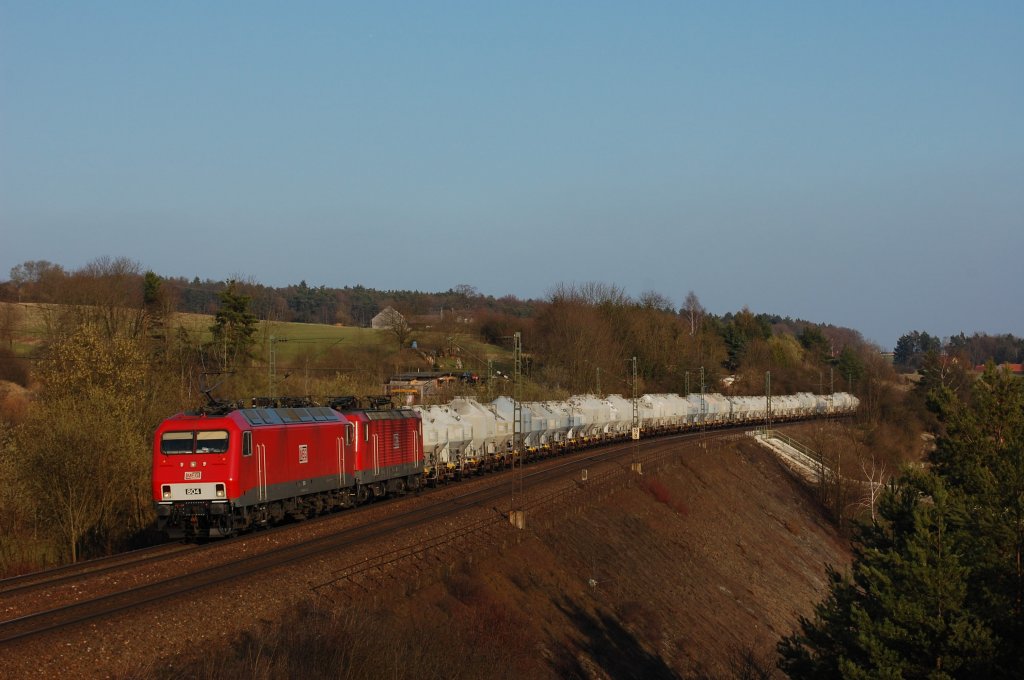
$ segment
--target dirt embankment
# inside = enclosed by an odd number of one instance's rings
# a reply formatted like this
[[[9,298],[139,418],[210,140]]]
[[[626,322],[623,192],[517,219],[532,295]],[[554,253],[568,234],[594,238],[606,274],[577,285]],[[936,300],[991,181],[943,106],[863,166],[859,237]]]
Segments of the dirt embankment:
[[[611,677],[733,676],[749,659],[771,667],[776,640],[795,629],[799,615],[810,615],[812,606],[825,594],[824,563],[847,564],[847,544],[828,523],[806,489],[788,475],[767,452],[741,439],[721,449],[689,451],[678,466],[669,466],[643,484],[623,491],[525,546],[528,557],[513,560],[540,582],[522,589],[516,568],[502,568],[492,581],[494,589],[533,622],[541,621],[556,653],[555,671],[587,676],[589,668],[600,667]]]
[[[457,678],[644,678],[739,677],[752,670],[774,666],[774,646],[825,593],[824,564],[847,565],[848,545],[825,519],[810,493],[784,471],[767,452],[741,437],[708,450],[686,447],[678,462],[547,526],[530,518],[521,543],[458,565],[435,583],[412,592],[370,593],[358,601],[333,604],[322,599],[302,605],[279,621],[267,622],[263,634],[248,635],[220,654],[205,649],[204,660],[188,668],[176,663],[174,671],[209,677],[287,677],[296,674],[342,678],[390,677]]]

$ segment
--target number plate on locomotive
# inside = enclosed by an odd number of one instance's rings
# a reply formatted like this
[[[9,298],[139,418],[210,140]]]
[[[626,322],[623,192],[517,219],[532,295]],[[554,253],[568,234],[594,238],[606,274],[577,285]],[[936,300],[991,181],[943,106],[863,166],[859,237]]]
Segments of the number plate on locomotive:
[[[186,471],[184,474],[184,478],[186,481],[191,480],[200,480],[202,476],[202,471]]]

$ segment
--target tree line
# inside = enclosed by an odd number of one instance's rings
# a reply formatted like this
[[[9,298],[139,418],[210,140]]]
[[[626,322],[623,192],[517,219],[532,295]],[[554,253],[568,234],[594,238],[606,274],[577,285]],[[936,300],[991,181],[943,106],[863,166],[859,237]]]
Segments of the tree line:
[[[919,370],[928,360],[934,361],[934,356],[930,360],[929,355],[944,356],[951,360],[958,361],[968,367],[980,366],[990,360],[999,365],[1006,363],[1024,363],[1024,338],[1018,338],[1011,334],[993,335],[976,332],[969,336],[962,332],[943,341],[940,337],[921,331],[913,330],[903,335],[898,339],[894,352],[893,362],[900,370],[911,371]]]
[[[461,284],[442,292],[378,290],[359,285],[336,287],[310,285],[305,281],[282,287],[270,287],[256,281],[233,279],[221,280],[175,277],[160,277],[163,298],[174,311],[212,315],[219,308],[220,294],[232,284],[250,299],[251,311],[261,319],[276,321],[350,325],[368,327],[373,317],[389,306],[408,316],[442,315],[443,310],[491,311],[516,317],[530,314],[531,301],[510,296],[498,297],[482,295],[471,285]],[[107,276],[116,267],[127,280],[140,284],[144,275],[137,264],[125,258],[101,258],[79,270],[68,272],[60,265],[44,260],[28,261],[12,268],[9,280],[0,284],[0,301],[56,303],[75,303],[76,299],[89,298],[80,291],[82,284],[91,284],[100,270]],[[139,286],[133,285],[126,288],[139,292]]]

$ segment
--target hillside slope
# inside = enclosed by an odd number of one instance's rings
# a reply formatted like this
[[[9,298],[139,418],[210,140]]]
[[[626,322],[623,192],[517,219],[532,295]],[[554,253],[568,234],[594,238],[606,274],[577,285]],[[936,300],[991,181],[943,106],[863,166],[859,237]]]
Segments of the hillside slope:
[[[248,634],[218,655],[204,649],[204,660],[147,670],[146,675],[187,673],[203,677],[379,677],[496,678],[547,677],[626,678],[738,677],[756,667],[772,668],[775,644],[825,595],[824,563],[846,566],[849,558],[845,542],[824,519],[809,494],[766,453],[741,436],[706,451],[687,447],[676,464],[545,526],[534,518],[520,543],[451,567],[443,578],[414,592],[368,592],[361,602],[346,602],[340,610],[323,600],[303,604],[255,635]]]
[[[516,598],[523,611],[546,610],[539,618],[550,622],[548,633],[559,651],[555,666],[559,674],[591,675],[585,671],[598,665],[612,677],[689,676],[706,673],[718,677],[729,674],[745,655],[770,662],[776,640],[793,629],[800,614],[806,615],[825,592],[824,563],[846,564],[846,544],[826,521],[808,495],[768,454],[740,439],[721,449],[688,451],[680,465],[666,468],[639,488],[627,489],[531,544],[527,564],[548,566],[545,581]]]

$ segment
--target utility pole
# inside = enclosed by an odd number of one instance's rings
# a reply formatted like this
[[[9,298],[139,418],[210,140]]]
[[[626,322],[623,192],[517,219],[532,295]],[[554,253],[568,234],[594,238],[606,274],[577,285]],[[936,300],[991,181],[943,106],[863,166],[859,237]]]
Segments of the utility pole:
[[[704,367],[700,366],[700,391],[701,413],[701,447],[706,450],[707,446],[706,433],[706,414],[705,391],[705,382]]]
[[[276,367],[276,343],[281,342],[287,342],[287,338],[277,338],[273,335],[269,335],[268,350],[269,355],[268,362],[268,395],[270,399],[275,399]]]
[[[834,368],[830,366],[830,391],[828,399],[828,411],[830,416],[832,415],[834,407]]]
[[[270,335],[268,342],[268,397],[273,398],[274,396],[274,379],[276,371],[275,352],[275,341],[276,339],[274,335]]]
[[[511,506],[509,520],[517,529],[525,529],[525,519],[526,505],[524,483],[524,464],[525,452],[523,444],[523,429],[521,395],[522,367],[522,345],[520,332],[514,332],[513,339],[514,371],[513,376],[513,485]]]
[[[631,470],[638,475],[642,474],[641,463],[639,457],[640,424],[639,419],[638,396],[638,383],[637,360],[636,355],[632,359],[632,427],[631,434],[633,442],[633,461],[631,465]]]
[[[766,403],[765,432],[766,436],[770,436],[771,426],[771,388],[770,371],[766,371],[765,387]]]
[[[601,397],[601,371],[600,367],[596,367],[596,396]]]
[[[493,390],[494,370],[493,359],[487,359],[487,391],[489,399],[493,399]]]

